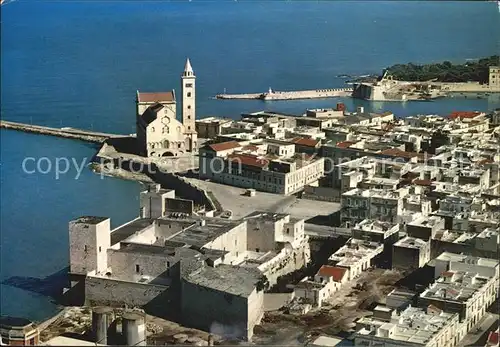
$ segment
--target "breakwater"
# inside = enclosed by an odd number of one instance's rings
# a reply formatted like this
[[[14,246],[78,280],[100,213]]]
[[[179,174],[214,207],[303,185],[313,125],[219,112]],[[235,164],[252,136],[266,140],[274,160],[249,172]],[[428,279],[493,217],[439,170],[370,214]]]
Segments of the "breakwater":
[[[67,127],[61,128],[56,128],[22,123],[0,120],[0,128],[25,132],[58,137],[72,139],[95,143],[101,143],[110,138],[125,137],[128,135],[121,135],[98,132]]]
[[[215,99],[227,99],[240,100],[244,99],[251,100],[276,101],[281,100],[288,100],[311,99],[321,98],[342,97],[346,97],[351,96],[353,89],[349,87],[347,88],[321,89],[315,90],[289,91],[275,91],[270,89],[268,92],[262,93],[225,94],[220,94],[216,95]]]

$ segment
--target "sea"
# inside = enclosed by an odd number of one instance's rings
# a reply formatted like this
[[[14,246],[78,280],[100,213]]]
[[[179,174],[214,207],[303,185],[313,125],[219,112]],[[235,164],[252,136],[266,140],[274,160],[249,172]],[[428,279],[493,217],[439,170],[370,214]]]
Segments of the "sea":
[[[420,114],[445,114],[457,110],[490,110],[500,106],[499,99],[455,98],[437,100],[433,102],[369,102],[347,98],[287,101],[225,101],[212,99],[217,93],[264,92],[270,87],[276,90],[291,90],[342,87],[346,78],[340,75],[360,75],[380,73],[382,69],[396,63],[462,62],[499,53],[500,15],[495,2],[411,1],[196,1],[12,0],[1,7],[1,119],[49,126],[82,128],[122,134],[135,133],[135,91],[163,91],[180,88],[180,75],[188,56],[197,76],[197,117],[220,116],[237,118],[244,112],[267,110],[301,114],[308,108],[332,107],[343,101],[350,111],[361,105],[370,111],[391,111],[399,117]],[[77,141],[2,130],[0,170],[1,182],[1,313],[41,321],[60,310],[53,301],[54,281],[68,265],[68,221],[83,215],[110,216],[114,227],[138,215],[138,194],[142,187],[138,183],[100,176],[85,168],[80,170],[96,152],[97,146]]]

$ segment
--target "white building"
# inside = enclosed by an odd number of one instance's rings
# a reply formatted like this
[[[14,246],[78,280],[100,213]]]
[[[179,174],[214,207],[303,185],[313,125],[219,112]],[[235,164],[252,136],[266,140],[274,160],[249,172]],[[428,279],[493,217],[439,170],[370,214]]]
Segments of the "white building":
[[[289,287],[294,289],[294,297],[299,298],[308,303],[316,307],[322,307],[323,302],[331,297],[348,281],[349,269],[345,267],[323,265],[315,275],[314,278],[310,279],[306,277],[297,284]]]
[[[341,223],[347,227],[354,225],[368,218],[386,222],[397,223],[398,217],[403,210],[403,199],[407,194],[409,190],[401,188],[397,190],[369,189],[365,190],[356,188],[341,194]]]
[[[396,242],[393,246],[392,261],[392,269],[415,270],[423,266],[430,260],[431,248],[431,240],[425,241],[421,239],[410,237],[406,237]]]
[[[329,257],[329,263],[333,264],[337,267],[342,267],[348,269],[347,280],[349,281],[359,276],[364,271],[373,265],[373,261],[377,256],[383,252],[383,245],[379,243],[352,239],[352,237],[346,244],[336,251],[333,255]]]
[[[274,193],[289,195],[300,191],[307,185],[317,185],[319,179],[324,175],[324,158],[318,158],[305,154],[295,153],[295,143],[272,140],[253,142],[240,143],[233,141],[208,145],[200,149],[200,178],[207,178],[220,183]]]
[[[365,240],[373,242],[382,243],[380,244],[390,243],[391,245],[398,240],[399,236],[399,225],[388,222],[384,222],[374,219],[366,219],[352,227],[352,237],[356,239]]]
[[[461,326],[457,331],[457,335],[460,339],[478,323],[480,322],[485,313],[487,308],[497,299],[499,289],[498,285],[499,281],[499,261],[494,259],[481,258],[444,252],[432,261],[435,263],[435,275],[438,279],[426,289],[419,297],[419,302],[423,305],[427,305],[431,304],[448,312],[458,313],[460,317]]]
[[[136,106],[136,113],[137,137],[139,152],[142,156],[153,157],[180,156],[188,152],[197,152],[198,145],[197,134],[195,127],[195,76],[188,58],[181,78],[182,82],[182,122],[177,121],[175,92],[146,93],[137,91]]]
[[[458,314],[444,312],[431,306],[423,309],[410,306],[397,315],[392,309],[379,306],[374,311],[374,315],[370,317],[364,317],[357,321],[355,337],[355,346],[370,346],[393,347],[405,346],[446,347],[451,347],[456,346],[459,340],[455,334],[459,323]]]

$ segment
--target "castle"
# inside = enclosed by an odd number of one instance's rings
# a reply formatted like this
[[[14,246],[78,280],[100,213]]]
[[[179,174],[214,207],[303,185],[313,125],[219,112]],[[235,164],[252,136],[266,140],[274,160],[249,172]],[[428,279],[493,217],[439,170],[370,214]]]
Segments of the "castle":
[[[174,90],[167,92],[146,93],[137,91],[136,106],[136,126],[137,140],[140,154],[149,157],[176,157],[184,155],[187,152],[197,152],[198,145],[197,134],[195,127],[195,83],[196,77],[194,73],[188,57],[181,79],[182,87],[182,122],[178,121],[176,115],[176,98]]]

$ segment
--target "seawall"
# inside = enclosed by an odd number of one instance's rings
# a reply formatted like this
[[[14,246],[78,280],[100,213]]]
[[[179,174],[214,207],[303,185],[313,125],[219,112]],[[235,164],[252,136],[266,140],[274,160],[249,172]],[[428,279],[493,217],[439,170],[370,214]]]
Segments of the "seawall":
[[[105,133],[71,128],[55,128],[14,122],[2,120],[0,122],[0,128],[44,135],[79,140],[94,143],[103,143],[106,139],[116,137],[126,137],[126,135],[121,135]]]
[[[350,96],[353,90],[351,87],[347,88],[321,89],[315,90],[289,91],[273,91],[262,93],[253,93],[231,94],[218,94],[215,99],[244,99],[269,101],[286,100],[312,99],[319,98],[344,97]]]

